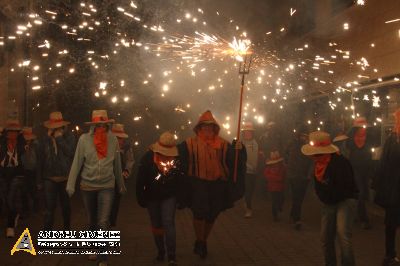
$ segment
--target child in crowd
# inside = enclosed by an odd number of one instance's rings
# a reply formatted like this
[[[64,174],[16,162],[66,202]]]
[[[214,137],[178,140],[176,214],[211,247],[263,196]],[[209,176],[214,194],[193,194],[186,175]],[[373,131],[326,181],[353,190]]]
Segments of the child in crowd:
[[[272,210],[273,218],[275,222],[279,221],[279,214],[282,210],[284,199],[284,186],[286,175],[286,168],[283,161],[283,159],[280,155],[278,150],[271,152],[269,157],[266,161],[266,167],[264,173],[265,178],[266,176],[267,182],[267,190],[271,193],[272,205]]]

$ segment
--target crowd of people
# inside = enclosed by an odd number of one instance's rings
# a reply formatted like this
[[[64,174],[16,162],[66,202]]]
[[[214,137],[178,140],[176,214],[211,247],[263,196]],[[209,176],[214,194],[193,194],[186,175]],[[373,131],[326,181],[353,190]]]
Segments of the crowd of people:
[[[302,206],[308,187],[312,182],[316,194],[321,203],[321,242],[326,265],[337,265],[335,242],[337,237],[341,252],[341,265],[350,266],[355,265],[352,243],[352,229],[357,216],[363,229],[367,230],[371,228],[366,205],[372,187],[376,192],[375,202],[385,210],[385,236],[386,254],[383,262],[384,266],[400,265],[395,248],[396,229],[400,224],[400,165],[397,160],[400,156],[400,108],[395,114],[395,126],[385,143],[378,166],[374,168],[371,151],[372,147],[367,120],[361,117],[355,119],[351,130],[346,134],[341,132],[332,140],[330,135],[323,131],[308,132],[306,127],[299,128],[291,141],[284,142],[274,121],[267,124],[267,132],[257,139],[253,123],[243,123],[241,138],[230,142],[221,137],[220,126],[210,111],[203,112],[193,130],[193,136],[178,144],[173,133],[163,132],[138,161],[136,179],[136,197],[139,205],[147,209],[157,253],[156,261],[164,261],[166,256],[170,266],[177,265],[175,215],[177,209],[191,209],[194,234],[193,252],[201,258],[206,258],[208,254],[207,242],[220,213],[232,207],[239,199],[244,198],[244,218],[251,219],[254,215],[252,201],[258,177],[264,178],[271,200],[273,222],[281,221],[286,188],[289,188],[291,201],[290,218],[295,230],[301,230],[303,225]],[[2,133],[0,145],[0,157],[1,205],[6,211],[6,237],[14,237],[19,216],[39,208],[39,191],[45,198],[44,230],[53,230],[55,211],[58,201],[62,211],[64,230],[71,230],[71,215],[70,198],[74,193],[78,183],[88,219],[89,230],[108,230],[117,223],[120,196],[127,191],[125,183],[132,174],[134,159],[132,148],[126,141],[129,137],[122,125],[109,118],[106,110],[93,110],[91,121],[86,123],[90,128],[89,132],[81,135],[78,141],[68,128],[69,122],[64,120],[61,112],[53,112],[43,126],[48,130],[46,135],[37,137],[29,127],[22,127],[17,119],[9,119]],[[108,256],[103,253],[88,256],[100,265],[107,265]],[[23,205],[17,206],[19,196]]]

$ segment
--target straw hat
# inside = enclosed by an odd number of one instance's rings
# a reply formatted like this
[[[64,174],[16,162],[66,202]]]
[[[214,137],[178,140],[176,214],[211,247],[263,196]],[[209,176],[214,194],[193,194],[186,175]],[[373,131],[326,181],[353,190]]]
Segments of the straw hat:
[[[112,132],[116,137],[121,138],[128,138],[128,136],[125,132],[124,129],[124,125],[122,124],[113,124],[112,128]]]
[[[342,141],[349,139],[349,138],[346,134],[342,133],[338,134],[333,140],[333,144],[334,143]]]
[[[311,133],[310,132],[309,139],[310,140],[309,144],[303,145],[301,149],[302,153],[306,155],[327,154],[335,153],[339,151],[339,148],[331,143],[330,135],[328,133],[321,131],[316,131]]]
[[[178,150],[176,146],[176,141],[173,134],[169,132],[164,132],[160,137],[158,141],[150,146],[150,148],[153,152],[163,154],[161,155],[170,156],[178,156]]]
[[[108,115],[106,110],[94,110],[92,113],[92,121],[90,122],[86,122],[85,124],[91,125],[100,124],[104,124],[113,123],[116,121],[108,118]]]
[[[369,127],[368,123],[365,117],[360,117],[356,118],[353,122],[353,127],[360,128],[364,128]]]
[[[244,131],[255,131],[253,124],[254,123],[248,122],[244,123],[244,124],[241,130]]]
[[[218,134],[220,129],[220,127],[219,125],[213,116],[211,112],[211,111],[208,110],[202,114],[199,119],[198,122],[194,128],[194,132],[196,132],[197,133],[200,128],[201,125],[207,124],[211,124],[216,126],[217,127],[217,131],[216,134]]]
[[[22,131],[23,136],[25,140],[32,140],[37,138],[38,137],[34,134],[33,133],[33,129],[30,127],[24,127]]]
[[[4,130],[11,131],[20,131],[22,130],[22,126],[20,124],[18,120],[14,119],[9,119],[6,121],[6,125],[4,129]]]
[[[275,151],[270,153],[270,157],[267,159],[266,164],[266,165],[270,165],[275,164],[284,160],[280,155],[279,151]]]
[[[60,128],[70,124],[70,122],[65,121],[64,122],[63,117],[61,112],[51,112],[49,116],[49,120],[44,122],[44,126],[47,128],[51,129]]]

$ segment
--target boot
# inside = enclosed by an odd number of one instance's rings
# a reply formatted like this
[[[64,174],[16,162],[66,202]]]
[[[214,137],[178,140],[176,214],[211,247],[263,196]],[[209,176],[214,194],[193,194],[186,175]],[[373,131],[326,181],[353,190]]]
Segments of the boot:
[[[165,257],[165,253],[164,236],[162,235],[154,235],[154,239],[157,247],[158,253],[156,259],[156,261],[163,262]]]
[[[204,259],[206,258],[208,253],[207,250],[207,246],[205,241],[196,241],[195,245],[198,245],[196,246],[195,247],[195,254],[199,255],[200,257],[200,258]]]
[[[193,219],[193,223],[194,229],[196,236],[196,240],[194,244],[194,247],[193,252],[198,255],[200,255],[202,252],[202,242],[204,242],[205,228],[205,220]]]
[[[400,261],[397,257],[391,258],[386,257],[384,260],[382,265],[385,266],[400,266]]]

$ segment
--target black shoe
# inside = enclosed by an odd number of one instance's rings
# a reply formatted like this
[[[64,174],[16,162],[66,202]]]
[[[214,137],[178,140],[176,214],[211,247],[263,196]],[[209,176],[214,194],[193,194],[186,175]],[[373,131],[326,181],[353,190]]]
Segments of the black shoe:
[[[178,265],[176,261],[177,260],[169,260],[168,262],[168,266],[177,266]]]
[[[396,257],[392,258],[385,258],[382,265],[385,266],[400,266],[400,260]]]
[[[203,259],[206,258],[207,254],[207,249],[206,242],[200,241],[196,241],[194,247],[194,253],[198,255]]]
[[[206,258],[208,253],[207,249],[207,245],[206,242],[201,242],[200,245],[201,243],[200,248],[201,246],[200,251],[200,252],[199,256],[203,259],[205,259]]]
[[[161,252],[159,252],[155,260],[158,262],[163,262],[165,258],[165,253]]]
[[[299,221],[294,224],[294,229],[298,231],[300,231],[302,228],[302,223]]]
[[[370,223],[368,222],[364,222],[361,224],[361,228],[365,230],[370,230],[372,228]]]

